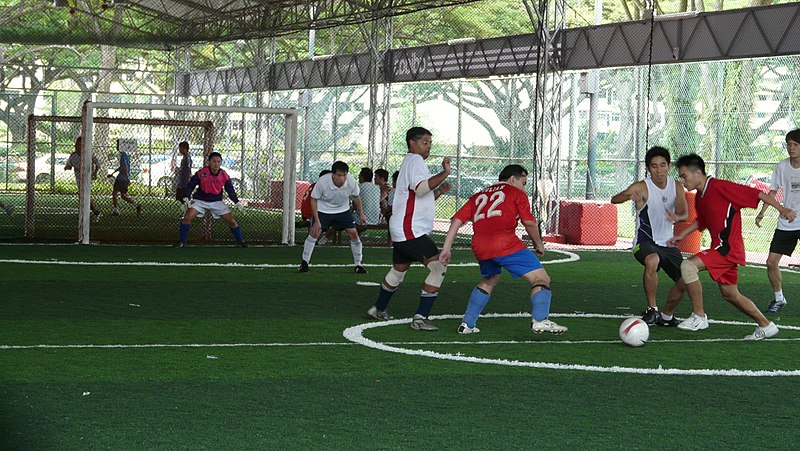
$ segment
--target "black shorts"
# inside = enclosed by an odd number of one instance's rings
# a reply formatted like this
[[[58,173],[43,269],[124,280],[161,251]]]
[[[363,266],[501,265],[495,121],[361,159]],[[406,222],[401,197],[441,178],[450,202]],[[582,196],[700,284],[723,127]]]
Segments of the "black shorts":
[[[643,265],[647,256],[654,253],[659,256],[659,265],[658,269],[662,269],[674,282],[681,278],[681,272],[680,267],[683,260],[682,255],[677,247],[663,247],[653,243],[637,243],[633,250],[636,260]]]
[[[771,242],[769,251],[772,253],[781,254],[791,256],[800,237],[800,230],[794,231],[789,231],[776,229]]]
[[[334,227],[334,230],[340,230],[353,229],[355,228],[355,224],[353,220],[353,216],[350,209],[340,213],[330,214],[320,212],[318,213],[322,232],[327,231],[330,227]],[[313,216],[311,220],[313,224]]]
[[[429,235],[425,235],[411,240],[393,243],[393,264],[408,264],[414,262],[423,262],[439,254],[439,250],[437,246]]]
[[[115,191],[123,194],[127,194],[130,181],[126,180],[115,179],[113,189]]]

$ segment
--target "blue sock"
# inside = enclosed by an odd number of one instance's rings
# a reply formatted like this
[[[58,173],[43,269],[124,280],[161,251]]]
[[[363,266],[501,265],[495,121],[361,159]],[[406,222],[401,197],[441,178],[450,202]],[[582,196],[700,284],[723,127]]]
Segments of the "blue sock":
[[[181,223],[180,226],[180,241],[182,242],[186,242],[188,238],[188,234],[191,226],[191,224],[187,224]]]
[[[392,296],[397,289],[389,291],[382,283],[379,294],[379,295],[375,304],[376,309],[380,311],[385,311]]]
[[[476,326],[477,319],[490,298],[490,294],[483,290],[477,287],[476,286],[473,290],[469,299],[467,308],[463,318],[462,322],[466,323],[468,327],[473,328]]]
[[[236,225],[238,226],[230,229],[233,235],[234,235],[237,242],[242,242],[244,241],[243,234],[241,230],[240,226]]]
[[[549,313],[551,301],[551,291],[547,289],[542,289],[531,297],[532,311],[532,318],[536,321],[542,321],[549,317]]]
[[[420,300],[418,308],[415,313],[423,316],[427,318],[429,316],[433,306],[437,298],[438,294],[437,292],[431,293],[426,292],[423,290],[420,295]]]

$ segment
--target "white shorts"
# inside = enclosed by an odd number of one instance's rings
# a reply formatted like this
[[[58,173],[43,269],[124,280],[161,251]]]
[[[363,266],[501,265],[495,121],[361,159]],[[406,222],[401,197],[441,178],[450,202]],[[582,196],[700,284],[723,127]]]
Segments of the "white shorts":
[[[193,208],[198,211],[197,217],[205,217],[206,212],[210,212],[215,220],[216,219],[227,214],[231,213],[231,211],[223,201],[217,201],[211,202],[200,200],[192,200],[191,208]]]

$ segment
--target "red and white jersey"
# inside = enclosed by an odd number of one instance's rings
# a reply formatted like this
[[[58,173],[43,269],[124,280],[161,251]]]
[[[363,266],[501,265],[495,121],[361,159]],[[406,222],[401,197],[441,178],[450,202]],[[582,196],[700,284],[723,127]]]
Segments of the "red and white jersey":
[[[401,242],[411,240],[432,232],[435,212],[435,196],[432,190],[419,197],[415,191],[420,182],[426,181],[432,176],[423,158],[419,154],[408,153],[400,165],[398,178],[392,206],[392,213],[389,223],[390,234],[393,242]]]
[[[529,200],[525,192],[505,182],[500,182],[485,189],[471,196],[469,200],[459,210],[454,217],[465,223],[471,220],[473,224],[472,250],[478,260],[486,260],[511,254],[528,248],[515,233],[519,220],[536,222],[531,212]]]
[[[760,201],[758,197],[760,193],[758,189],[725,180],[709,177],[704,188],[695,198],[695,205],[697,213],[697,220],[700,230],[708,229],[712,239],[711,248],[716,250],[729,261],[745,266],[745,249],[742,235],[741,208],[756,208]]]

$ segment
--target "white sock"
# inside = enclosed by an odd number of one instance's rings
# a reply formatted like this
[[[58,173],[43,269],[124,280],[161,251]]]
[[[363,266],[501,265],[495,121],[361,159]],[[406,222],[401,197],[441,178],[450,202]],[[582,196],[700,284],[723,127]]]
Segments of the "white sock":
[[[302,258],[304,261],[309,262],[311,258],[315,245],[317,240],[313,238],[309,235],[306,239],[304,243],[304,248]]]
[[[359,239],[349,241],[355,265],[360,266],[362,262],[362,243]]]
[[[667,315],[666,313],[662,312],[660,314],[662,319],[666,321],[669,321],[673,319],[673,315]]]
[[[774,292],[775,300],[778,301],[785,301],[785,299],[782,290],[779,290]]]

